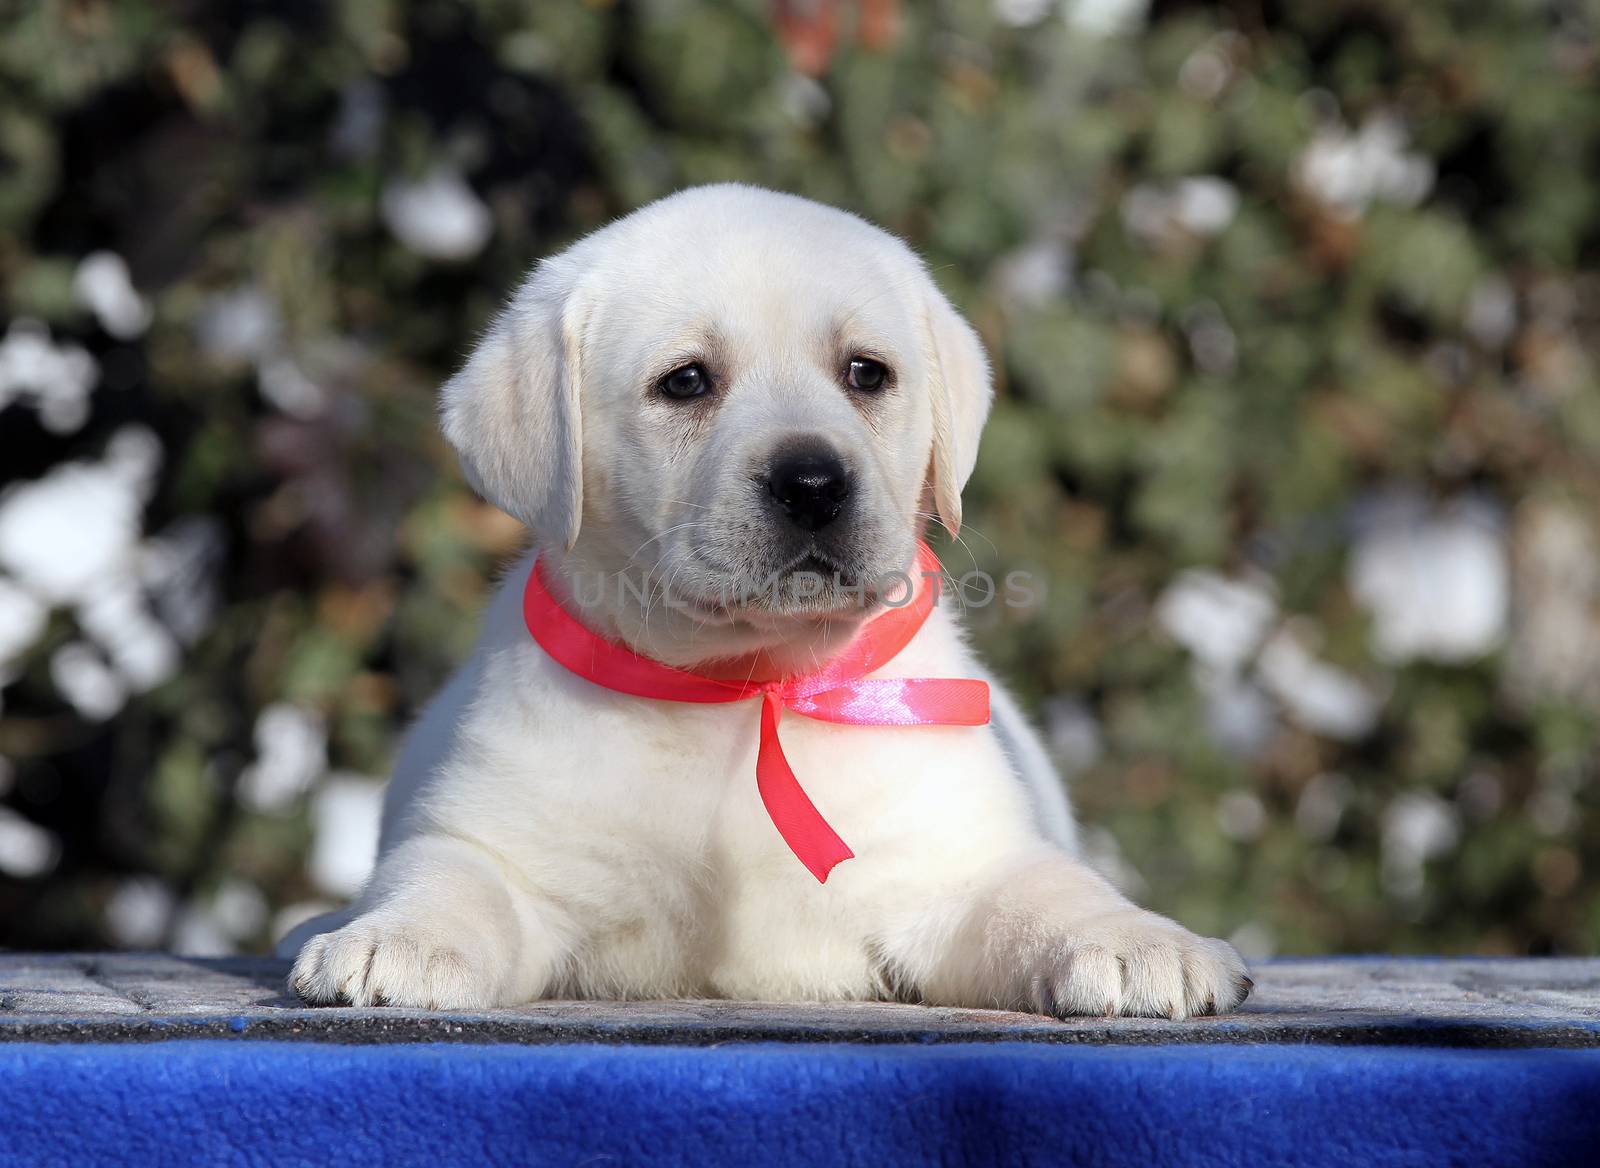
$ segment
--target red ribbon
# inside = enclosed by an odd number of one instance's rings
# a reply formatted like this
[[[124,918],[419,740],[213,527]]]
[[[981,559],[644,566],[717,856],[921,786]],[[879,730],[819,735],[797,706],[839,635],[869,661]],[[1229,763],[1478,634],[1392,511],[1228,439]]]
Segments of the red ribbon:
[[[889,608],[869,621],[841,653],[817,672],[768,682],[739,682],[710,678],[664,665],[594,634],[560,605],[548,588],[540,561],[529,574],[524,595],[524,617],[532,637],[554,661],[590,682],[618,692],[655,700],[701,703],[734,702],[760,696],[762,700],[756,778],[761,799],[783,840],[819,882],[825,882],[833,867],[854,854],[808,799],[783,753],[777,730],[784,710],[832,723],[880,726],[983,725],[989,722],[989,690],[983,680],[943,678],[875,679],[866,677],[893,659],[923,626],[935,604],[939,562],[926,544],[919,544],[918,565],[923,575],[908,604]]]

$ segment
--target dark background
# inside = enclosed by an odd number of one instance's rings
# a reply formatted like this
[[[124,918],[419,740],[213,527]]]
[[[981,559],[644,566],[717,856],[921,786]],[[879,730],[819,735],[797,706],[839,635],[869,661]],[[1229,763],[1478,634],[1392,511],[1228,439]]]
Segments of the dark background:
[[[973,613],[982,647],[1029,701],[1071,781],[1093,852],[1137,897],[1253,954],[1320,951],[1593,952],[1600,929],[1594,742],[1600,682],[1600,390],[1597,380],[1600,125],[1595,5],[1544,0],[1189,4],[1126,0],[403,2],[176,4],[91,0],[26,6],[0,29],[0,830],[0,946],[170,946],[201,954],[262,947],[293,920],[354,888],[369,862],[377,793],[399,730],[465,651],[494,569],[518,548],[519,528],[467,492],[434,429],[434,391],[532,260],[613,216],[689,183],[741,178],[856,209],[914,242],[983,334],[996,363],[999,398],[949,569],[1033,570],[1049,582],[1041,605]]]

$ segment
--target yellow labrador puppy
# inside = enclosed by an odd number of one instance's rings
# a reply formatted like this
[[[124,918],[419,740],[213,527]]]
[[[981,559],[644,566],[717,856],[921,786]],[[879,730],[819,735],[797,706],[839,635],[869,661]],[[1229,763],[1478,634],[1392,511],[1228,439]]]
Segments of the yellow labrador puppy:
[[[541,647],[523,610],[532,554],[512,571],[491,605],[477,650],[412,729],[387,795],[378,867],[357,903],[286,938],[294,990],[310,1003],[466,1008],[511,1005],[542,997],[896,998],[961,1006],[1178,1017],[1233,1009],[1251,986],[1237,952],[1130,903],[1080,860],[1062,787],[1013,702],[995,686],[989,726],[849,725],[793,714],[782,722],[782,751],[816,808],[855,854],[819,883],[780,836],[757,791],[758,701],[702,703],[649,699],[579,675]],[[474,486],[531,529],[543,585],[590,635],[677,670],[728,681],[815,674],[894,603],[880,583],[913,572],[919,531],[931,511],[953,532],[992,393],[982,347],[905,244],[858,218],[799,198],[734,184],[685,190],[612,224],[538,266],[443,391],[443,426]],[[873,676],[880,678],[984,678],[947,602]]]

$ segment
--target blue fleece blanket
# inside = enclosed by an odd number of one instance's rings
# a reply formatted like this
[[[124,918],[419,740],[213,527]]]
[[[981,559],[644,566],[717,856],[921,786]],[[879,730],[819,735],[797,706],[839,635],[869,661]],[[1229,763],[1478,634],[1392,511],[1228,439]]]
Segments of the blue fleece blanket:
[[[704,1168],[777,1165],[1194,1165],[1547,1165],[1600,1163],[1600,1050],[1486,1051],[1351,1047],[735,1046],[716,1048],[423,1045],[321,1045],[247,1041],[179,1041],[138,1045],[0,1045],[0,1165],[144,1166],[186,1163],[225,1165],[642,1165]]]

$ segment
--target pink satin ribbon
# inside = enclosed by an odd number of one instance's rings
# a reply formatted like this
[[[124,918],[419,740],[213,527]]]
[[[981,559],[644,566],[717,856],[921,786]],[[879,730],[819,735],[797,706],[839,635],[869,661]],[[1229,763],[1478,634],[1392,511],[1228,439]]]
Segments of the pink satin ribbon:
[[[872,679],[866,676],[884,666],[909,643],[933,610],[939,562],[926,544],[918,544],[918,567],[924,575],[911,602],[876,615],[841,653],[818,672],[769,682],[736,682],[705,677],[656,662],[589,631],[555,599],[544,580],[542,563],[536,562],[524,590],[524,619],[533,638],[553,660],[584,679],[614,691],[655,700],[701,703],[731,702],[762,698],[755,780],[764,805],[783,840],[820,883],[836,865],[854,854],[811,803],[783,753],[777,730],[784,710],[832,723],[880,726],[979,726],[989,722],[989,689],[983,680],[951,678]]]

